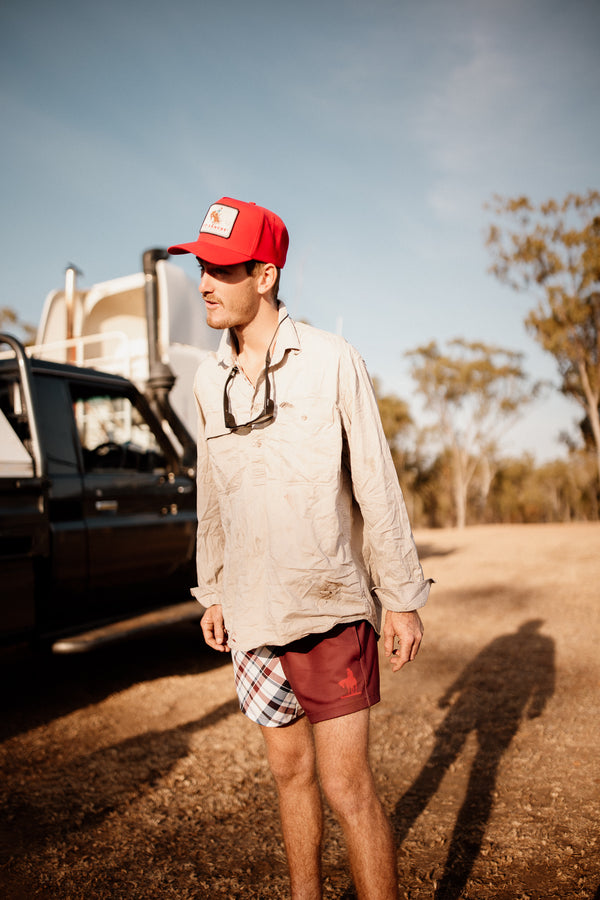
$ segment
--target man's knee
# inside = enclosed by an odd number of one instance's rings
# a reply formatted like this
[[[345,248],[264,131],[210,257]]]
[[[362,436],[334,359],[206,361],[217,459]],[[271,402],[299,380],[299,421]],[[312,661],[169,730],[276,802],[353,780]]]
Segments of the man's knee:
[[[303,720],[299,720],[292,725],[280,728],[263,728],[269,766],[278,787],[283,788],[290,783],[301,784],[316,780],[316,764],[314,746],[309,728]]]
[[[294,753],[269,752],[268,759],[270,770],[278,785],[283,786],[294,781],[299,782],[308,782],[316,779],[316,768],[314,764],[314,756],[306,752]]]
[[[328,770],[321,768],[319,773],[321,785],[327,802],[335,814],[344,818],[351,818],[356,815],[367,812],[370,806],[379,804],[371,771],[368,766],[358,771],[352,771]]]

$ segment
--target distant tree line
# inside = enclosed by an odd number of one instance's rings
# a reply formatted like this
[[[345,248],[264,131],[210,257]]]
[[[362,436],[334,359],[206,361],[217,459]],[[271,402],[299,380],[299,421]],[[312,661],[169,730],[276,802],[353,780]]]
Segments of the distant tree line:
[[[457,452],[455,433],[449,434],[446,444],[439,439],[444,435],[446,424],[422,429],[415,428],[407,402],[393,394],[383,394],[376,378],[375,385],[382,420],[413,524],[417,527],[462,527],[473,524],[507,523],[558,522],[600,519],[598,480],[594,448],[585,445],[584,433],[580,442],[566,439],[567,457],[538,465],[529,453],[518,458],[503,457],[494,441],[471,444],[470,451],[463,444]],[[459,434],[458,440],[466,439]]]

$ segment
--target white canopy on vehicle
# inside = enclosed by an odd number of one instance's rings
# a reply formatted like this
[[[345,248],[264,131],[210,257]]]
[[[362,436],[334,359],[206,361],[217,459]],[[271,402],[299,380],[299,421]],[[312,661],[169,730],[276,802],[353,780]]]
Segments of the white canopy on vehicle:
[[[148,377],[149,365],[148,328],[145,298],[145,277],[142,272],[96,284],[86,290],[75,290],[70,298],[66,289],[54,291],[47,296],[43,309],[35,347],[27,349],[31,355],[60,362],[69,362],[123,375],[131,380],[142,390]],[[220,334],[207,326],[204,309],[196,284],[183,270],[160,258],[156,264],[158,291],[158,358],[170,367],[177,380],[169,398],[173,408],[192,436],[196,434],[196,412],[192,392],[193,376],[200,361],[219,344]]]

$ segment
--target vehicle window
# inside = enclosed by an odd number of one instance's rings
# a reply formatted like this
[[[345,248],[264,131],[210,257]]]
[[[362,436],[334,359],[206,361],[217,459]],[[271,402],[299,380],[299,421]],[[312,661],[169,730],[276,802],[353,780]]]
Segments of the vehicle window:
[[[13,377],[5,378],[4,376],[0,381],[0,409],[21,441],[25,444],[29,441],[30,436],[29,431],[28,420],[23,408],[20,387],[18,380]]]
[[[73,475],[78,472],[79,466],[75,432],[70,409],[70,399],[67,383],[61,378],[39,373],[35,376],[35,387],[38,403],[38,424],[41,442],[44,448],[49,475]]]
[[[31,455],[32,449],[27,420],[23,413],[19,386],[15,381],[0,379],[0,477],[31,477],[34,473],[34,469]]]
[[[82,450],[85,471],[90,472],[122,470],[148,472],[163,472],[166,467],[166,461],[154,433],[140,412],[127,396],[91,392],[83,386],[72,385],[73,406],[77,430]]]

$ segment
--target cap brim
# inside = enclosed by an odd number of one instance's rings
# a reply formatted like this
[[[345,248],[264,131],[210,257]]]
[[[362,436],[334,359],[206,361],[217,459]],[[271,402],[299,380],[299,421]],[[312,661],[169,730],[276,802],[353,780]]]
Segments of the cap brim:
[[[173,255],[192,254],[200,259],[215,265],[234,265],[249,261],[252,257],[227,247],[219,245],[215,245],[212,241],[204,239],[199,239],[194,242],[185,243],[168,247],[168,253]]]

